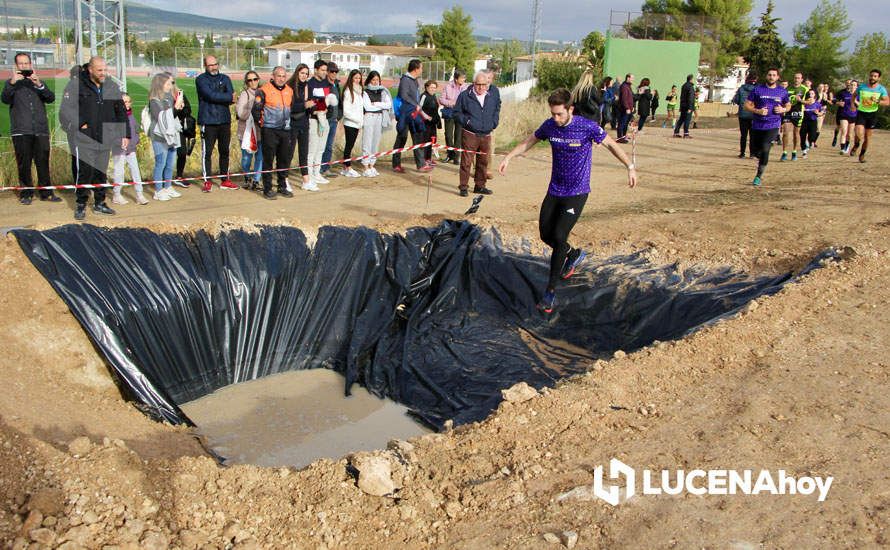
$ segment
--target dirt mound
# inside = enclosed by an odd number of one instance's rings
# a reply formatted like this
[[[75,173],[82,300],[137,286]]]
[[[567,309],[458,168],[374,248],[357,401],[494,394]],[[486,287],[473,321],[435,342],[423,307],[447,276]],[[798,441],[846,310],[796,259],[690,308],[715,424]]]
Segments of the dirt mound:
[[[602,155],[596,156],[597,185],[574,237],[601,256],[653,247],[657,260],[736,266],[755,273],[774,273],[803,263],[827,245],[851,246],[845,261],[817,271],[779,293],[750,305],[745,313],[676,342],[658,344],[590,366],[590,371],[526,401],[506,402],[484,422],[391,445],[391,449],[348,458],[321,460],[302,470],[217,466],[187,430],[154,423],[123,401],[82,329],[9,237],[0,244],[0,262],[5,283],[0,293],[0,321],[6,340],[0,362],[0,539],[18,549],[33,541],[44,546],[179,548],[408,547],[550,547],[543,534],[576,531],[579,547],[866,547],[886,545],[890,513],[887,458],[890,454],[890,373],[887,362],[890,268],[886,244],[890,235],[890,162],[876,154],[865,167],[819,148],[804,162],[771,165],[766,189],[754,190],[745,185],[753,166],[734,157],[735,133],[715,130],[708,139],[676,144],[655,131],[637,145],[642,184],[634,193],[622,188],[622,174]],[[328,221],[395,229],[428,222],[419,212],[427,184],[394,176],[390,187],[336,184],[324,197],[299,197],[285,214],[271,210],[257,197],[188,196],[177,206],[153,204],[123,222],[134,225],[206,223],[232,214],[260,223],[295,218],[306,229]],[[639,469],[784,469],[793,475],[834,476],[834,483],[824,503],[811,496],[639,496],[613,508],[601,501],[556,500],[560,494],[593,481],[593,470],[614,457]],[[515,161],[509,183],[496,179],[477,219],[536,249],[536,210],[549,169],[549,153],[536,151],[531,159]],[[451,193],[455,174],[439,169],[428,216],[451,216],[467,206]],[[0,211],[10,225],[54,225],[71,215],[22,208],[3,196]],[[375,497],[358,487],[356,472],[388,470],[394,493]],[[887,148],[890,139],[878,132],[872,154]],[[360,204],[390,204],[372,217]]]

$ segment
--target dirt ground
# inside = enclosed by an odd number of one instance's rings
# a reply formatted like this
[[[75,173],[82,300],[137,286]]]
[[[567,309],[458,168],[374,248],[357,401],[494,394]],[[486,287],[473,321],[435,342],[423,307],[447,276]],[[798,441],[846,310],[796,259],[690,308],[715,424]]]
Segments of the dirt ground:
[[[780,163],[775,153],[762,189],[750,187],[754,161],[737,159],[737,133],[730,129],[699,130],[693,140],[671,140],[667,130],[651,129],[638,138],[639,188],[628,190],[623,169],[602,148],[595,153],[593,191],[573,239],[601,256],[651,247],[654,261],[738,266],[754,273],[774,273],[802,266],[826,246],[851,247],[845,260],[818,270],[774,296],[756,301],[746,312],[688,337],[591,365],[591,371],[523,403],[506,403],[485,422],[419,438],[379,456],[391,461],[402,486],[395,498],[370,496],[357,487],[346,458],[321,460],[300,471],[249,466],[219,467],[186,430],[152,422],[120,397],[101,358],[69,311],[9,236],[0,243],[0,327],[5,339],[0,360],[0,537],[9,547],[120,548],[557,548],[542,535],[572,530],[578,534],[577,548],[867,548],[890,544],[890,375],[887,343],[890,339],[890,182],[890,135],[878,132],[866,165],[838,156],[827,127],[820,147],[807,160]],[[171,202],[123,206],[115,217],[88,216],[89,223],[175,230],[256,223],[290,223],[311,232],[323,224],[365,225],[393,231],[462,216],[470,201],[457,196],[457,167],[440,165],[431,176],[384,174],[375,180],[335,180],[321,192],[270,202],[246,191],[201,193],[195,188]],[[825,503],[811,496],[637,496],[614,508],[602,501],[556,500],[561,493],[592,482],[594,468],[615,457],[639,469],[786,469],[790,474],[835,477]],[[474,221],[536,244],[538,206],[549,178],[550,152],[544,147],[513,163],[508,177],[496,177]],[[72,222],[72,203],[20,205],[7,193],[0,197],[0,217],[4,226],[49,227]]]

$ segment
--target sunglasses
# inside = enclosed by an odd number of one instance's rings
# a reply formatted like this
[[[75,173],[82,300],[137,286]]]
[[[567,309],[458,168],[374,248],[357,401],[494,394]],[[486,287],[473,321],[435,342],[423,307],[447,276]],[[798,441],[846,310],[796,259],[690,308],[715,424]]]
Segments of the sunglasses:
[[[249,78],[248,77],[247,82],[255,82],[259,81],[259,78]],[[277,75],[272,75],[275,76],[279,76]]]

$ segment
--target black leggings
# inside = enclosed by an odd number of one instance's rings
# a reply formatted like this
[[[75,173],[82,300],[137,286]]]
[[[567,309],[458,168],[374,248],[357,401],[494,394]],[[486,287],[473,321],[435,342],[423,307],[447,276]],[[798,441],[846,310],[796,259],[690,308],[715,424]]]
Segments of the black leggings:
[[[548,193],[541,206],[539,221],[539,228],[541,240],[553,249],[551,257],[550,273],[547,290],[553,291],[561,276],[563,267],[570,249],[568,242],[568,236],[579,218],[589,194],[584,194],[566,197],[557,197]]]
[[[295,150],[297,153],[301,176],[305,176],[309,174],[308,167],[308,154],[309,128],[308,123],[304,126],[300,125],[292,126],[291,131],[291,144],[292,150],[291,159]]]
[[[754,153],[759,159],[757,171],[757,176],[761,177],[768,163],[770,151],[772,144],[779,136],[779,128],[761,130],[755,129],[751,129],[752,141],[752,145]]]
[[[801,147],[804,148],[811,147],[818,137],[818,121],[814,119],[810,119],[806,118],[802,123],[800,130],[800,137]]]
[[[744,155],[746,148],[746,143],[748,143],[751,154],[754,154],[754,145],[753,141],[754,139],[752,131],[752,127],[753,119],[738,118],[740,133],[740,154]]]
[[[344,125],[345,139],[345,143],[343,157],[345,159],[351,158],[353,148],[358,137],[359,129]],[[344,160],[343,165],[348,168],[352,162],[348,160]]]

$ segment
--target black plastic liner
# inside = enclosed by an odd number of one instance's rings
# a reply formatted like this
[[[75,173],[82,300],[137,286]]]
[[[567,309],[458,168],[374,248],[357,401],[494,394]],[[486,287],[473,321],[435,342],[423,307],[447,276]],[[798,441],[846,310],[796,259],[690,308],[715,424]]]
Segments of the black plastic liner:
[[[46,231],[14,231],[25,253],[66,302],[108,362],[123,392],[151,417],[175,423],[191,423],[178,406],[224,386],[294,369],[331,368],[345,376],[347,395],[353,382],[408,406],[418,417],[439,430],[448,418],[459,424],[483,419],[501,402],[500,390],[523,380],[538,389],[589,368],[591,361],[620,349],[631,352],[656,340],[668,341],[740,308],[753,298],[778,291],[793,275],[753,278],[727,268],[716,271],[650,265],[642,252],[591,263],[558,290],[557,312],[547,318],[534,310],[549,271],[547,259],[504,249],[497,234],[464,222],[445,222],[433,229],[415,228],[402,235],[387,235],[365,228],[323,227],[311,249],[302,231],[287,227],[263,227],[255,231],[231,230],[220,233],[158,234],[142,229],[105,229],[87,225],[70,225]],[[831,253],[825,253],[810,264],[807,271]]]

